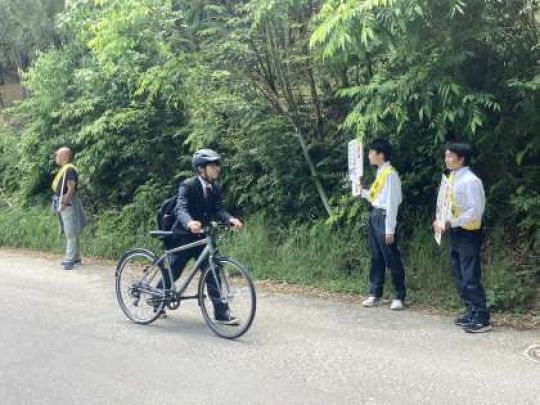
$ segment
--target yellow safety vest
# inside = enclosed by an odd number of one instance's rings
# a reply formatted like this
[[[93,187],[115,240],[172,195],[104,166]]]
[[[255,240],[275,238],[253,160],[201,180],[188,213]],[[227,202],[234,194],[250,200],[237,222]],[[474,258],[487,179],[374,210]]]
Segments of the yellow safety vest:
[[[391,166],[387,166],[378,174],[374,182],[370,188],[368,194],[368,201],[373,202],[381,192],[387,178],[392,172],[395,172],[395,169]]]
[[[457,205],[453,189],[454,173],[453,171],[448,177],[449,202],[451,214],[453,219],[457,218],[461,215],[461,211]],[[473,220],[461,226],[463,229],[470,230],[477,230],[481,228],[481,220]]]
[[[56,192],[57,192],[60,185],[60,182],[62,179],[67,170],[71,168],[77,171],[76,167],[72,164],[70,163],[66,163],[59,169],[53,180],[51,187],[55,193]]]

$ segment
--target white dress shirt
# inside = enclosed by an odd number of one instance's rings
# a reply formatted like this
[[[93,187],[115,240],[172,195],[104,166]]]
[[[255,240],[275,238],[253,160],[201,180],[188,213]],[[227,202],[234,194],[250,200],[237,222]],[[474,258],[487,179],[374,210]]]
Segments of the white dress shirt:
[[[467,165],[453,172],[452,191],[454,198],[455,204],[460,214],[457,218],[451,218],[450,223],[452,228],[460,227],[472,221],[481,221],[485,209],[486,199],[482,181],[472,172]]]
[[[201,176],[198,176],[198,178],[201,183],[203,189],[203,193],[205,198],[207,197],[206,193],[207,193],[206,187],[209,186],[212,190],[212,184],[203,179]]]
[[[397,219],[398,208],[402,201],[402,195],[400,177],[394,169],[387,177],[381,191],[371,203],[374,208],[384,209],[386,212],[386,221],[385,225],[386,229],[386,234],[395,234]],[[390,162],[385,162],[377,171],[377,176],[388,166],[390,166]],[[363,198],[368,199],[369,190],[362,189],[361,196]]]

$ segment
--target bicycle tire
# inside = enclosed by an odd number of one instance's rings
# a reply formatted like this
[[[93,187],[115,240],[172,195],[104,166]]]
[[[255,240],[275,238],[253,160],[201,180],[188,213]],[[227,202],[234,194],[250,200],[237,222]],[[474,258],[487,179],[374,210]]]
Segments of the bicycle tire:
[[[158,277],[163,281],[169,274],[161,264],[156,264],[157,256],[151,251],[144,249],[135,249],[125,253],[119,261],[116,270],[116,283],[115,281],[117,299],[121,309],[128,319],[137,324],[149,324],[155,321],[160,315],[166,304],[165,301],[158,296],[160,291],[164,295],[164,290],[154,287],[151,283],[159,280],[154,280],[156,274],[159,273]],[[142,279],[137,281],[133,278],[129,280],[128,271],[136,273],[141,273]],[[142,280],[150,274],[151,280],[147,285],[142,283]],[[134,307],[142,308],[146,305],[146,310],[136,313]],[[141,302],[143,306],[138,307]],[[157,273],[153,275],[150,273]]]
[[[217,298],[211,298],[207,285],[208,279],[211,277],[215,279],[210,265],[203,272],[199,280],[198,293],[199,305],[205,321],[211,330],[218,336],[228,339],[234,339],[239,337],[246,333],[251,326],[254,320],[256,312],[256,293],[253,281],[248,271],[241,263],[234,259],[226,257],[218,257],[213,259],[219,274],[221,286],[221,296],[220,300],[221,304],[226,305],[228,309],[242,324],[236,325],[225,325],[216,319],[216,314],[211,315],[210,305],[214,306],[213,300]],[[243,304],[247,308],[240,308]]]

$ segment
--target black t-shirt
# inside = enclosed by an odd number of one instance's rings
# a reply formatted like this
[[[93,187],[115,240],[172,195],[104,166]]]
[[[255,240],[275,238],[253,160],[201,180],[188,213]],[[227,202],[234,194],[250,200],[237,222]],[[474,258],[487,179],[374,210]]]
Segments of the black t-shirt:
[[[64,188],[62,194],[63,195],[65,195],[68,191],[68,184],[67,186],[68,181],[75,181],[75,190],[77,190],[78,182],[78,174],[76,170],[72,168],[70,168],[66,170]],[[63,179],[60,179],[60,181],[56,195],[60,196],[60,190],[62,183]]]

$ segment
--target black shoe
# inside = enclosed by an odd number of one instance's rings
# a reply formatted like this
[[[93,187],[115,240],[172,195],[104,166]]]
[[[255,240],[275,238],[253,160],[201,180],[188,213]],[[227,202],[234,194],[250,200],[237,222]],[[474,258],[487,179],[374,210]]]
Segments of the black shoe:
[[[220,323],[224,325],[232,326],[236,326],[240,325],[240,320],[237,318],[229,314],[225,315],[219,315],[215,317],[216,322]]]
[[[74,263],[71,261],[65,261],[63,262],[62,263],[62,269],[65,270],[74,270]]]
[[[464,327],[470,324],[471,323],[471,319],[470,316],[466,315],[462,315],[460,316],[454,320],[454,324],[458,326]]]
[[[492,330],[490,323],[488,322],[483,323],[479,322],[470,322],[470,323],[464,326],[464,331],[468,333],[484,333],[488,332]]]

